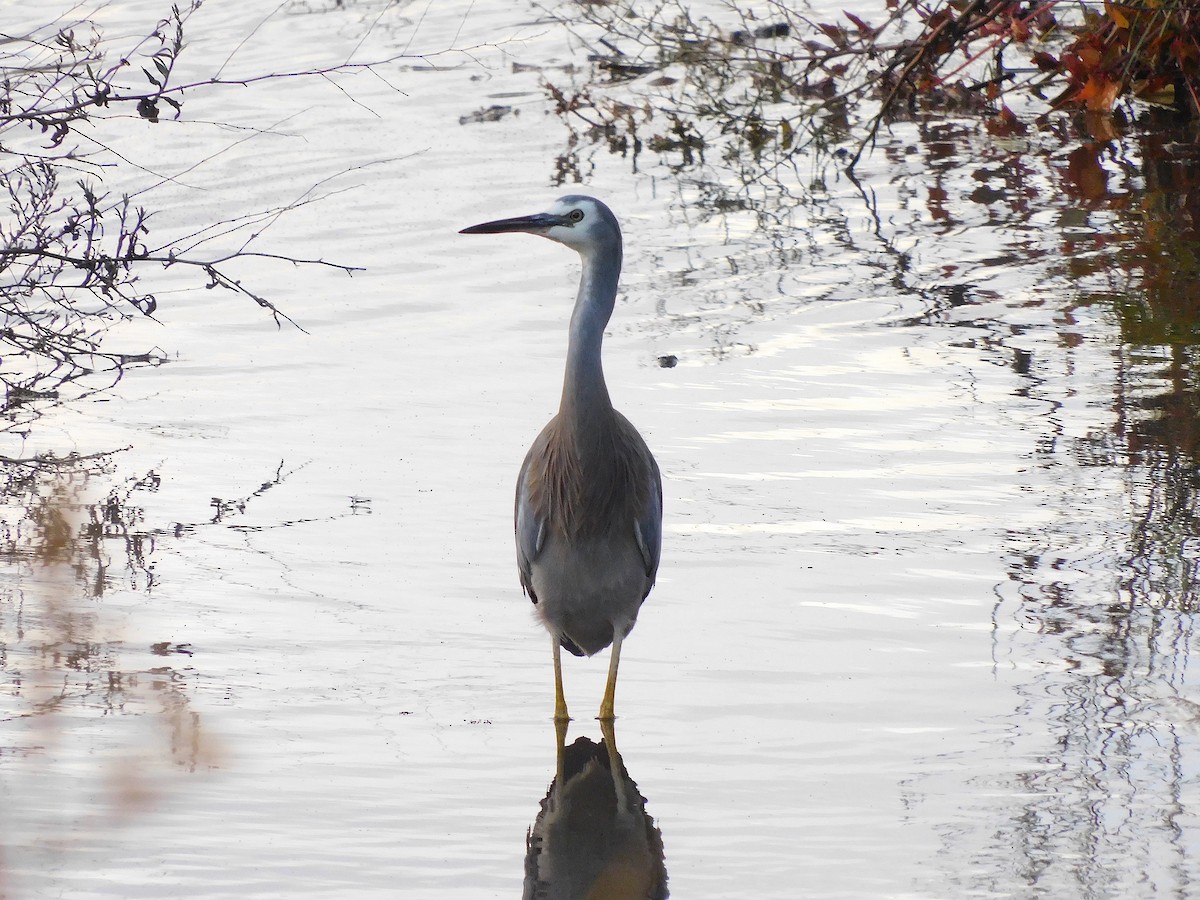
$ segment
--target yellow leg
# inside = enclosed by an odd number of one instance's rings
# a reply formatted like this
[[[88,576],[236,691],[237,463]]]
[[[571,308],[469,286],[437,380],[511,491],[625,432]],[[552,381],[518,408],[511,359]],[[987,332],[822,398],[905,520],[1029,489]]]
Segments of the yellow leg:
[[[614,708],[615,692],[622,639],[619,633],[615,632],[611,652],[608,679],[598,718],[602,721],[611,720],[615,717]]]
[[[556,701],[554,718],[556,722],[566,722],[570,718],[568,712],[563,688],[561,658],[561,648],[559,640],[555,637],[553,641],[553,654],[556,694]]]

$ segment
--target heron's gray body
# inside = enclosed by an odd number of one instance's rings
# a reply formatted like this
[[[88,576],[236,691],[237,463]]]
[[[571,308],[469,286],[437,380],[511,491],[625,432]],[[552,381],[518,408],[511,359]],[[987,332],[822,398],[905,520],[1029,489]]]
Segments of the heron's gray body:
[[[628,420],[610,407],[606,416],[572,424],[570,411],[561,412],[546,426],[530,448],[518,478],[515,515],[518,563],[522,586],[535,604],[542,622],[569,652],[589,656],[612,644],[614,634],[625,637],[634,626],[641,605],[653,585],[658,563],[660,534],[656,526],[662,499],[659,470],[647,446]]]
[[[465,229],[464,233],[501,233],[519,231],[542,235],[577,250],[584,266],[572,315],[560,410],[534,441],[520,470],[515,497],[515,532],[520,580],[555,642],[556,718],[565,718],[558,646],[589,657],[613,643],[614,650],[601,718],[610,718],[621,641],[635,625],[640,607],[654,583],[661,554],[662,481],[653,455],[633,425],[612,407],[601,365],[602,336],[614,308],[622,259],[621,228],[609,209],[594,198],[575,195],[560,198],[548,213],[491,222]]]

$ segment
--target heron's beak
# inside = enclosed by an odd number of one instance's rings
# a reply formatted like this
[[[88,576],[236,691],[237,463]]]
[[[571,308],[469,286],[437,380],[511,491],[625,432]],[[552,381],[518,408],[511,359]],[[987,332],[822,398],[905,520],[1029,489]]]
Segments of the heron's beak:
[[[490,234],[520,232],[542,234],[555,226],[570,224],[569,220],[564,216],[548,213],[530,215],[493,221],[475,225],[462,229],[459,234]]]

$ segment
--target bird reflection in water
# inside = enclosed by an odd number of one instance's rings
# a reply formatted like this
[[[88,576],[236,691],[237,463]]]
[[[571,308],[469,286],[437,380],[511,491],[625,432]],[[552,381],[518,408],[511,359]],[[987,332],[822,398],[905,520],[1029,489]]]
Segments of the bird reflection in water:
[[[614,724],[611,720],[601,722],[603,740],[597,743],[586,737],[579,737],[569,746],[565,745],[567,722],[557,722],[557,771],[534,823],[528,832],[523,899],[530,900],[663,900],[668,896],[663,844],[660,831],[645,810],[645,803],[616,748]]]

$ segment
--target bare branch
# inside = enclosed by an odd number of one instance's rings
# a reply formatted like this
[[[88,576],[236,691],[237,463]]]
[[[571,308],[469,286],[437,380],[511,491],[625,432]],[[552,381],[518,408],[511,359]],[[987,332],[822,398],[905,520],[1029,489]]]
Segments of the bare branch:
[[[239,262],[255,260],[326,269],[349,275],[360,270],[358,266],[253,245],[288,213],[339,194],[330,181],[362,167],[354,166],[307,187],[291,202],[201,226],[188,234],[150,239],[152,212],[141,204],[145,197],[167,184],[182,185],[194,171],[256,136],[279,133],[292,116],[286,116],[265,129],[250,129],[213,154],[176,172],[155,171],[132,161],[86,127],[99,118],[114,118],[117,107],[154,123],[165,115],[180,119],[188,92],[257,84],[281,78],[318,77],[332,81],[340,76],[370,72],[399,56],[373,63],[341,63],[293,72],[257,73],[233,79],[223,75],[245,41],[233,50],[211,78],[176,84],[177,62],[185,48],[184,29],[204,0],[187,0],[121,53],[109,49],[101,32],[78,7],[29,34],[0,36],[5,79],[0,89],[0,135],[25,132],[42,146],[20,153],[15,139],[0,144],[0,323],[0,383],[5,389],[0,412],[27,404],[55,402],[63,386],[104,373],[115,383],[128,365],[157,364],[162,352],[116,353],[100,349],[110,324],[132,316],[155,319],[160,304],[148,277],[167,269],[197,271],[197,286],[229,291],[268,311],[279,328],[285,323],[304,331],[278,304],[238,276]],[[109,194],[100,180],[109,167],[139,170],[153,177],[150,184],[130,194]],[[341,84],[334,83],[353,102],[357,102]],[[251,39],[270,15],[245,37]],[[13,417],[4,428],[18,427]]]

